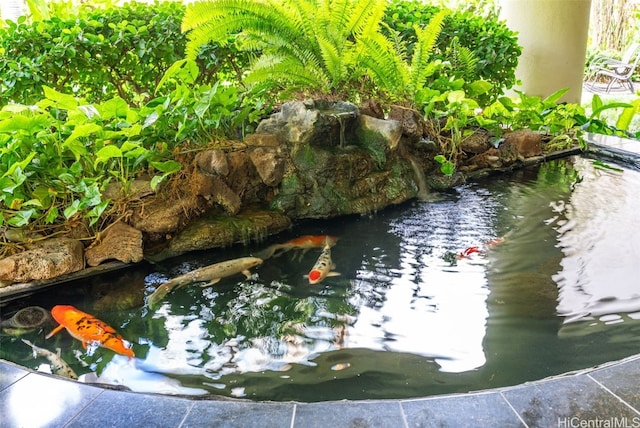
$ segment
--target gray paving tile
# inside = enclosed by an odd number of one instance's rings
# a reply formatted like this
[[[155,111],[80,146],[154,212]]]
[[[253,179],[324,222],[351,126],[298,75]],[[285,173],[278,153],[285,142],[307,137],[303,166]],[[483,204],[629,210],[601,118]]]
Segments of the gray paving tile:
[[[0,428],[61,427],[103,391],[100,389],[72,381],[68,381],[36,373],[30,373],[0,392]]]
[[[409,427],[453,427],[457,428],[468,427],[487,427],[491,426],[504,428],[511,427],[525,427],[518,416],[499,393],[484,393],[482,394],[475,394],[417,400],[403,401],[402,406]]]
[[[0,390],[3,390],[29,373],[27,370],[22,369],[18,367],[4,362],[0,362]]]
[[[631,423],[638,415],[614,396],[585,375],[576,375],[534,383],[504,391],[503,394],[529,427],[604,426],[602,421],[625,421]]]
[[[265,403],[222,401],[196,401],[180,428],[206,427],[211,428],[230,428],[234,427],[243,428],[274,428],[291,427],[295,406],[291,403]]]
[[[637,410],[640,411],[640,358],[628,361],[618,364],[593,371],[589,376],[596,380]]]
[[[343,402],[332,402],[297,404],[294,423],[294,428],[324,428],[328,427],[335,428],[373,428],[377,427],[386,428],[400,428],[406,426],[399,403],[395,401],[365,402]]]
[[[185,417],[192,402],[186,399],[163,396],[155,396],[115,390],[105,390],[83,410],[75,417],[71,421],[65,428],[99,427],[103,428],[110,427],[118,428],[127,426],[136,427],[148,427],[177,428]]]

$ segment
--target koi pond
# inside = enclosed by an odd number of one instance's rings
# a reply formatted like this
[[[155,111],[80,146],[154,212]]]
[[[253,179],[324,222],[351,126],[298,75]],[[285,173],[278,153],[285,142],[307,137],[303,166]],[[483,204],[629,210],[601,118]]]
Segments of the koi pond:
[[[131,343],[136,356],[132,359],[92,345],[87,350],[65,330],[45,340],[53,324],[19,337],[4,333],[0,338],[0,357],[40,371],[53,371],[48,360],[38,357],[21,338],[52,351],[59,347],[62,357],[83,381],[125,386],[135,391],[173,394],[214,395],[276,401],[312,401],[419,397],[512,385],[612,361],[640,352],[640,228],[640,171],[584,157],[571,157],[462,185],[430,202],[415,201],[374,214],[300,224],[290,231],[249,245],[189,254],[154,265],[147,264],[51,288],[2,307],[2,319],[27,306],[72,305],[104,321]],[[311,286],[306,276],[319,258],[322,248],[285,251],[252,268],[250,279],[238,273],[204,289],[199,282],[171,291],[152,309],[144,301],[162,282],[216,262],[258,254],[273,245],[304,235],[324,234],[339,238],[330,253],[339,276],[330,276]]]

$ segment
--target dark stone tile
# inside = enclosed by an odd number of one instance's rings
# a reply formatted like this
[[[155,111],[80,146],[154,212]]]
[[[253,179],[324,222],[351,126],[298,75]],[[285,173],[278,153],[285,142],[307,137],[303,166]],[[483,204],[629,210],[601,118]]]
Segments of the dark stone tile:
[[[290,403],[265,403],[222,401],[195,401],[181,428],[205,427],[210,428],[224,427],[259,428],[279,428],[291,426],[295,405]]]
[[[525,427],[518,416],[499,393],[479,393],[475,394],[418,400],[403,401],[402,405],[409,427],[492,427]]]
[[[30,373],[0,392],[0,428],[27,427],[62,427],[95,398],[103,390],[77,382],[64,380],[41,374]]]
[[[383,427],[396,428],[405,426],[399,402],[393,401],[386,401],[382,402],[334,402],[318,403],[298,404],[295,413],[294,427],[303,428],[324,428],[328,427],[335,428],[358,428]]]
[[[555,427],[584,426],[574,424],[592,424],[588,426],[605,426],[593,424],[616,420],[631,422],[639,416],[628,407],[586,375],[575,375],[549,380],[504,391],[503,394],[508,401],[529,427]]]
[[[596,380],[637,410],[640,412],[640,358],[628,361],[618,364],[593,371],[589,376]]]
[[[26,375],[30,372],[17,366],[0,361],[0,390],[6,388]]]
[[[164,396],[155,396],[122,391],[105,390],[68,424],[65,428],[98,427],[161,427],[165,428],[179,427],[181,422],[185,417],[192,402],[186,399]]]

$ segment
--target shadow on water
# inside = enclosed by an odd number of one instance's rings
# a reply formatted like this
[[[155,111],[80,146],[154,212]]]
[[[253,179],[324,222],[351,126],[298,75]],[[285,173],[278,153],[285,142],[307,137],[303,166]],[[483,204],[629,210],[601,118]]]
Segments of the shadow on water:
[[[633,238],[640,200],[633,195],[640,186],[640,172],[597,168],[590,159],[575,157],[460,186],[436,202],[416,201],[369,216],[309,222],[260,243],[186,255],[163,262],[56,288],[17,302],[12,310],[31,305],[72,304],[106,321],[133,343],[137,357],[131,361],[102,348],[85,350],[65,332],[44,341],[48,328],[24,336],[40,346],[60,350],[84,381],[122,385],[137,391],[198,395],[213,394],[264,400],[322,400],[414,397],[511,385],[594,365],[638,353],[640,294],[634,281],[639,275],[637,239]],[[340,237],[331,254],[339,274],[311,287],[305,277],[321,251],[291,252],[264,261],[248,280],[240,274],[203,289],[196,284],[171,292],[157,309],[146,308],[143,300],[162,282],[205,265],[262,251],[269,245],[307,234],[330,234]],[[0,357],[40,370],[47,370],[46,360],[33,359],[30,348],[13,336],[0,336]],[[457,258],[465,248],[478,247],[469,257]],[[501,236],[505,240],[495,245],[484,245]]]

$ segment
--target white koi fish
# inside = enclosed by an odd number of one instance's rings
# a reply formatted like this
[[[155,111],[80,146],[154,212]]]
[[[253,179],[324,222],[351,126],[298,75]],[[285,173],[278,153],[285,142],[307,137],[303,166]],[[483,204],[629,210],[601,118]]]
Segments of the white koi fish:
[[[200,268],[183,275],[177,277],[160,285],[148,298],[148,302],[149,306],[154,306],[172,290],[197,282],[207,282],[201,286],[206,287],[217,283],[223,278],[231,276],[239,273],[243,273],[248,278],[252,277],[249,269],[261,264],[264,260],[254,257],[242,257],[221,262]]]
[[[53,373],[60,376],[72,379],[78,379],[77,375],[74,371],[61,357],[60,352],[60,348],[57,348],[57,354],[45,349],[37,346],[25,339],[20,339],[32,348],[36,357],[45,357],[51,364]]]
[[[305,276],[309,279],[309,284],[317,284],[324,280],[327,277],[337,276],[341,274],[332,270],[336,267],[335,266],[331,258],[331,244],[327,238],[324,248],[318,259],[309,274]]]

